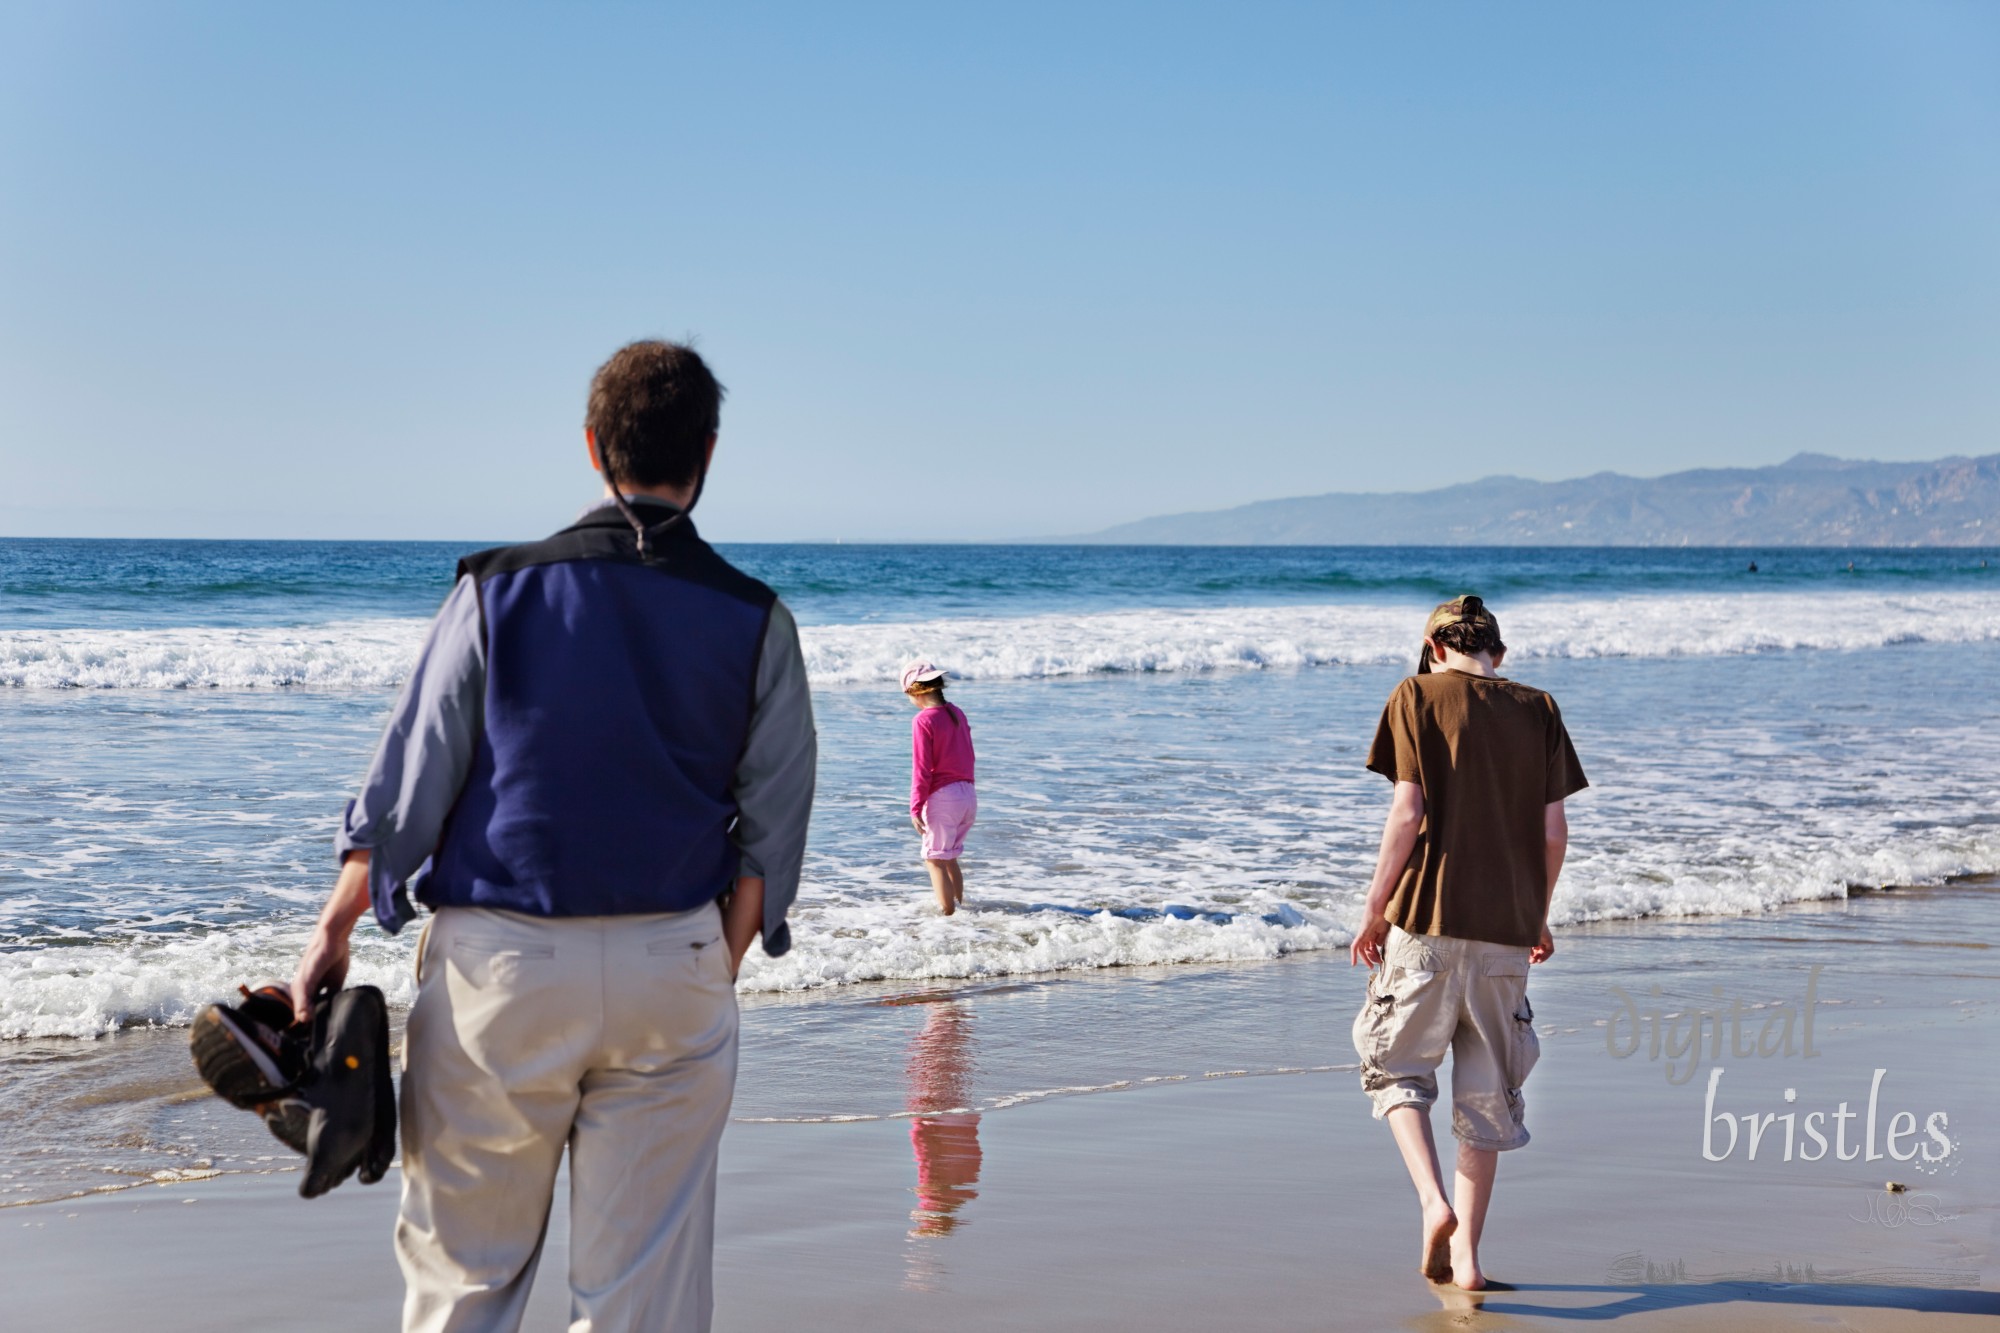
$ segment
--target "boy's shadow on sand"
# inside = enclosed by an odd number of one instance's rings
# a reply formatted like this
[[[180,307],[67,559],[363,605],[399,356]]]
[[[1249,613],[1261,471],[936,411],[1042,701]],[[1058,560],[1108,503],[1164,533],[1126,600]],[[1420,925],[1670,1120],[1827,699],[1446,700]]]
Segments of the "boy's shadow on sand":
[[[1425,1316],[1415,1322],[1419,1328],[1454,1329],[1479,1326],[1468,1315],[1494,1316],[1496,1326],[1509,1317],[1546,1321],[1604,1322],[1638,1314],[1731,1304],[1902,1310],[1919,1313],[2000,1314],[2000,1294],[1989,1290],[1953,1289],[1940,1286],[1830,1283],[1768,1283],[1745,1281],[1621,1285],[1524,1283],[1471,1293],[1447,1286],[1432,1287],[1444,1308],[1438,1315]],[[1536,1293],[1586,1295],[1600,1293],[1618,1298],[1586,1305],[1534,1301]],[[1939,1274],[1944,1281],[1977,1280],[1973,1274]]]

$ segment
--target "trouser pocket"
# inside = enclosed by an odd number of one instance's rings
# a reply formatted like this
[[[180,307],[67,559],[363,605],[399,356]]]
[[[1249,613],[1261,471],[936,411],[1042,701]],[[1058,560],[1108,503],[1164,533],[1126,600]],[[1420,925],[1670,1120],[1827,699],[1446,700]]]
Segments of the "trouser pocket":
[[[434,913],[426,917],[418,937],[413,962],[414,981],[420,989],[426,973],[426,951],[436,918]]]

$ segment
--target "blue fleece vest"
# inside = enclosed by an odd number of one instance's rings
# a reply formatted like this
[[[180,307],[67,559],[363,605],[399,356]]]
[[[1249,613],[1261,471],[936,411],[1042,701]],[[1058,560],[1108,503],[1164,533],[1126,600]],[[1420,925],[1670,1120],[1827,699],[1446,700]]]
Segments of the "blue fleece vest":
[[[683,521],[658,531],[644,563],[624,517],[608,508],[545,541],[474,554],[459,566],[477,582],[487,662],[483,728],[468,777],[417,897],[431,906],[480,906],[545,916],[617,915],[687,910],[713,900],[733,883],[739,859],[729,834],[737,813],[730,787],[748,735],[760,649],[775,596],[769,588],[732,568]]]

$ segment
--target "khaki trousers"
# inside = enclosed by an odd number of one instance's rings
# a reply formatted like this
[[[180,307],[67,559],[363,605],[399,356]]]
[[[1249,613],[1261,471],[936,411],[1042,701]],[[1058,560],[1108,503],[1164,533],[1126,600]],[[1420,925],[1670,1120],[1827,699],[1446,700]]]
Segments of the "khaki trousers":
[[[708,1331],[713,1307],[711,1278],[717,1150],[734,1091],[739,1019],[719,911],[711,905],[685,913],[610,917],[542,918],[478,908],[445,908],[432,919],[419,946],[417,998],[408,1022],[401,1099],[404,1185],[395,1245],[407,1285],[403,1328],[411,1333],[480,1333],[518,1329],[541,1251],[559,1164],[566,1147],[570,1161],[572,1333]]]

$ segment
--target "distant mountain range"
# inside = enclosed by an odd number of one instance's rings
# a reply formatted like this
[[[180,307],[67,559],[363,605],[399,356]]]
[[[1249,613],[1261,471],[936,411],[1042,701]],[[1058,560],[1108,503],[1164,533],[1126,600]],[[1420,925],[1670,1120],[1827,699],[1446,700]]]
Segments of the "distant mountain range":
[[[1133,544],[1521,545],[1946,546],[2000,545],[2000,455],[1901,463],[1850,461],[1806,452],[1772,467],[1691,470],[1654,478],[1637,478],[1609,472],[1553,483],[1501,475],[1421,493],[1334,494],[1257,502],[1235,508],[1148,518],[1081,537],[1086,542]]]

